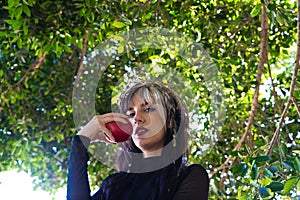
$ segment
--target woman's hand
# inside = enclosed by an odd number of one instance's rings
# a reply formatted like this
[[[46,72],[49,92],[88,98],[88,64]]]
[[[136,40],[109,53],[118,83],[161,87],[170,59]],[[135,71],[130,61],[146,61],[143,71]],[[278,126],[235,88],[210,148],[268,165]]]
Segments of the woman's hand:
[[[109,143],[116,143],[114,137],[111,132],[105,125],[107,123],[113,121],[118,121],[124,123],[128,123],[128,118],[126,115],[118,113],[106,113],[108,114],[100,115],[96,115],[76,134],[88,137],[91,141],[92,142],[98,140]]]

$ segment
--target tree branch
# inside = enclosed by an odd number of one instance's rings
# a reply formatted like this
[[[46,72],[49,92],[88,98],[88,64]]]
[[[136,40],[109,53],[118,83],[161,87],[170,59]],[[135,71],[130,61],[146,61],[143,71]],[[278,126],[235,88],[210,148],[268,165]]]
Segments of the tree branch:
[[[258,100],[260,87],[262,74],[263,74],[264,66],[268,56],[267,53],[268,30],[268,18],[266,12],[266,5],[262,4],[262,20],[261,24],[262,30],[261,34],[260,53],[260,58],[258,66],[258,70],[256,80],[256,88],[255,92],[251,109],[250,116],[248,120],[248,123],[245,134],[247,134],[249,138],[249,145],[252,150],[253,148],[253,136],[251,133],[252,124],[253,124],[256,112],[256,109],[258,104]]]
[[[299,116],[300,119],[300,109],[298,105],[297,104],[295,97],[293,97],[292,100],[296,108],[297,112]]]
[[[81,52],[81,56],[79,65],[79,69],[81,69],[83,65],[84,59],[84,58],[86,54],[88,39],[89,32],[87,30],[86,33],[83,39],[83,43],[82,41],[83,46]]]
[[[268,30],[268,18],[266,12],[266,5],[262,4],[262,19],[261,24],[262,30],[261,34],[260,51],[260,58],[258,66],[258,70],[256,80],[256,87],[251,109],[249,118],[245,133],[242,136],[240,140],[236,146],[234,147],[233,151],[237,151],[239,150],[246,139],[247,136],[249,136],[249,144],[252,149],[253,147],[253,137],[250,132],[253,124],[258,104],[258,100],[260,87],[261,79],[263,72],[265,62],[267,59],[267,52]],[[212,175],[216,173],[218,171],[227,168],[231,168],[233,164],[229,165],[229,163],[232,159],[232,155],[229,155],[225,162],[220,166],[214,169],[212,173]]]
[[[20,84],[24,81],[28,80],[30,75],[29,75],[30,73],[32,77],[33,76],[36,70],[37,69],[39,68],[41,64],[45,59],[46,54],[44,52],[41,57],[37,57],[36,59],[25,73],[23,77],[15,84],[14,83],[14,87],[19,87]]]
[[[45,59],[46,54],[44,52],[41,57],[37,57],[33,63],[31,65],[26,71],[23,77],[16,83],[12,85],[9,85],[7,90],[6,90],[1,94],[4,96],[10,91],[17,88],[18,90],[19,88],[19,87],[23,81],[27,81],[30,77],[32,77],[38,68],[39,68],[41,64]],[[5,103],[9,106],[8,100],[4,97],[3,99]],[[3,109],[4,111],[4,107],[0,107],[0,113]]]
[[[291,83],[289,93],[289,97],[286,104],[284,109],[281,115],[280,120],[278,124],[278,126],[271,140],[269,149],[267,151],[267,155],[271,155],[274,148],[277,140],[279,136],[280,131],[282,124],[283,123],[288,110],[290,106],[293,101],[294,97],[294,91],[297,79],[298,72],[299,68],[300,52],[300,0],[297,0],[297,19],[298,17],[297,26],[297,48],[295,65],[294,69]]]

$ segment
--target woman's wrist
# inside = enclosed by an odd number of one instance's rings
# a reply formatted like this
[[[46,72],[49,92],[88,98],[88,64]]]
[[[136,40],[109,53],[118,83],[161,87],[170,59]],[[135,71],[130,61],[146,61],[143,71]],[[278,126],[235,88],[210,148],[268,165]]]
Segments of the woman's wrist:
[[[77,136],[77,139],[74,140],[80,140],[83,145],[87,148],[89,147],[91,140],[90,138],[84,135],[80,135],[78,134],[74,137],[76,138]]]
[[[82,128],[77,134],[78,135],[84,136],[89,138],[91,141],[92,139],[97,132],[99,132],[99,128],[97,123],[96,125],[94,120],[91,121],[83,127]]]
[[[85,131],[82,129],[76,134],[76,135],[85,137],[90,139],[91,141],[91,136]]]

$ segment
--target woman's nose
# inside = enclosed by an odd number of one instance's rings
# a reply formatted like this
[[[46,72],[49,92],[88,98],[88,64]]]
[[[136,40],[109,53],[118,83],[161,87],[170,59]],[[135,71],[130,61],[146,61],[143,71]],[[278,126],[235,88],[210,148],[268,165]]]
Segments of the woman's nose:
[[[141,114],[137,112],[134,118],[134,123],[138,125],[143,124],[145,120],[144,119],[144,118]]]

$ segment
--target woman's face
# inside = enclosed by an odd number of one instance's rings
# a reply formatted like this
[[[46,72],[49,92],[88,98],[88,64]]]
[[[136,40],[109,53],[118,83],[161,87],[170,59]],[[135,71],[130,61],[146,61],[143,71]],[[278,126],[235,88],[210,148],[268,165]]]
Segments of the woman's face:
[[[160,104],[153,104],[146,102],[144,98],[138,93],[133,95],[133,96],[129,104],[128,109],[126,114],[129,116],[129,119],[133,126],[133,130],[132,139],[136,146],[142,150],[142,152],[146,154],[157,151],[160,151],[164,144],[165,132],[166,128],[165,127],[166,118],[163,106]]]

